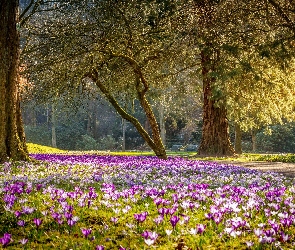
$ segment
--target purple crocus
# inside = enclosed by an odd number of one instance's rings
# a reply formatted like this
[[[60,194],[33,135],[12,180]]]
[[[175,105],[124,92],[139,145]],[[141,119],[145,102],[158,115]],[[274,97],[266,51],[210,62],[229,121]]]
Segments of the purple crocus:
[[[33,221],[38,228],[42,223],[42,219],[38,218],[34,218]]]
[[[145,239],[150,238],[155,240],[156,238],[157,240],[158,234],[156,232],[146,231],[145,231],[141,234]]]
[[[1,245],[5,247],[12,241],[11,237],[11,234],[5,233],[4,234],[5,235],[1,238],[0,239],[0,243],[3,244]]]
[[[85,238],[89,237],[87,236],[91,234],[92,230],[93,229],[89,229],[81,228],[81,231]]]
[[[32,214],[35,210],[35,209],[31,207],[23,206],[22,208],[22,212],[25,214]]]
[[[163,215],[160,215],[154,219],[154,221],[158,226],[162,221],[163,223],[164,218]]]
[[[140,235],[146,239],[149,238],[149,233],[151,232],[147,231],[145,231]]]
[[[74,215],[70,212],[65,212],[64,215],[66,219],[70,220],[73,216]]]
[[[148,214],[148,212],[144,212],[139,214],[134,214],[134,218],[139,222],[144,222]]]
[[[19,220],[17,223],[18,226],[24,227],[25,225],[25,221],[23,220]]]
[[[18,218],[23,214],[19,211],[15,211],[14,214],[16,217],[17,218]]]
[[[114,222],[112,223],[117,224],[118,220],[118,217],[112,217],[110,218],[111,222]]]
[[[171,224],[173,228],[174,228],[180,219],[178,216],[171,216],[170,221]]]
[[[105,249],[103,245],[97,245],[95,248],[95,250],[104,250]]]
[[[198,224],[196,225],[197,233],[201,234],[205,231],[206,225],[200,224]]]
[[[72,218],[67,220],[68,225],[72,227],[73,226],[74,226],[79,219],[79,217],[75,216],[73,217]]]
[[[246,241],[245,243],[249,249],[250,248],[254,245],[254,242],[250,241]]]
[[[289,236],[291,235],[288,235],[283,232],[279,233],[282,235],[280,235],[280,239],[282,242],[286,242],[289,241],[291,237]]]
[[[14,204],[17,199],[17,197],[13,194],[5,194],[3,198],[3,200],[6,204],[7,207],[12,208]]]

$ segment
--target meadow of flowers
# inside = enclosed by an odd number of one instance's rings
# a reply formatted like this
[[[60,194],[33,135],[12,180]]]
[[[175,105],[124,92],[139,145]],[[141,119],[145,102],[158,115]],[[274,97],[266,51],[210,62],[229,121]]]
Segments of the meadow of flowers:
[[[32,157],[39,161],[34,163],[18,162],[0,164],[0,246],[10,249],[185,249],[295,249],[295,184],[294,180],[272,172],[261,172],[231,165],[221,165],[216,163],[188,160],[181,158],[172,157],[165,161],[150,157],[79,155],[33,154]]]

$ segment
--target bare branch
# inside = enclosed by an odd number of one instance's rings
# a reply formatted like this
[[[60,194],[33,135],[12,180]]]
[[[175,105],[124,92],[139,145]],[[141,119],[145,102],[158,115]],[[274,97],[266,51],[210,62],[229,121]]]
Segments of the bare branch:
[[[289,28],[295,33],[295,22],[293,22],[283,10],[279,4],[274,0],[268,0],[271,5],[276,9],[278,13],[287,23],[284,25],[287,26]]]
[[[20,17],[20,26],[22,27],[29,19],[37,10],[40,5],[42,0],[36,0],[36,3],[35,0],[31,0],[30,4],[29,4],[21,14]],[[30,9],[31,9],[32,9],[31,12]],[[29,14],[29,10],[30,12]]]

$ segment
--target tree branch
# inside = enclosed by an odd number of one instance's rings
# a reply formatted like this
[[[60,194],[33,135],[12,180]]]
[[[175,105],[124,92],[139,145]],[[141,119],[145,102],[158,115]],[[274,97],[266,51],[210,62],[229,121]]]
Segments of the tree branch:
[[[283,10],[279,4],[274,0],[268,0],[271,5],[275,8],[280,16],[287,22],[286,26],[289,27],[295,34],[295,22],[292,22],[292,21]]]
[[[110,52],[110,56],[113,57],[121,58],[125,60],[133,69],[134,73],[138,76],[141,81],[142,85],[143,83],[144,88],[141,92],[142,95],[146,95],[144,94],[148,91],[149,87],[143,75],[141,68],[137,62],[132,58],[128,56],[120,54],[115,54],[112,52]]]
[[[20,15],[19,20],[20,18],[20,26],[22,27],[28,20],[36,11],[40,5],[41,4],[41,0],[37,0],[35,3],[35,0],[31,0],[29,4],[25,9]],[[26,14],[28,13],[31,8],[32,8],[31,12],[27,15]]]
[[[98,75],[98,71],[94,68],[92,71],[84,75],[86,77],[90,78],[102,92],[110,103],[111,103],[113,107],[114,107],[121,117],[130,122],[134,125],[140,134],[152,149],[156,148],[156,145],[147,132],[136,118],[125,111],[107,89],[104,85],[99,79]]]

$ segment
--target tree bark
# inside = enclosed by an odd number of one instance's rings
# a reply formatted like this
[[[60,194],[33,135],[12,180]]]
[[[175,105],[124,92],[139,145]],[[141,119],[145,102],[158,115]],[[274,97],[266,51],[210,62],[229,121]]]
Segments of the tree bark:
[[[234,155],[234,150],[230,142],[228,128],[227,114],[226,107],[220,101],[217,106],[217,101],[213,97],[213,84],[216,78],[210,76],[210,72],[214,72],[215,63],[211,58],[210,52],[204,50],[201,54],[202,71],[203,81],[203,93],[204,97],[203,110],[203,120],[202,137],[198,152],[200,155],[223,156],[229,156]]]
[[[148,120],[150,124],[152,131],[153,138],[150,137],[148,133],[143,127],[139,121],[133,116],[124,110],[115,99],[104,85],[98,78],[98,72],[95,70],[91,70],[93,71],[85,75],[85,76],[90,78],[96,85],[100,89],[107,99],[116,110],[122,118],[132,123],[148,145],[155,153],[158,158],[163,159],[167,159],[165,148],[161,140],[160,131],[156,120],[150,105],[145,96],[145,90],[142,90],[140,86],[140,78],[136,76],[136,87],[138,95],[138,98]]]
[[[6,161],[10,158],[14,160],[28,160],[29,158],[25,140],[23,125],[21,115],[19,89],[19,34],[17,29],[18,21],[18,0],[1,0],[0,5],[0,162]]]
[[[138,98],[148,120],[152,130],[153,141],[155,146],[156,147],[152,148],[158,157],[162,159],[167,159],[165,148],[162,141],[159,127],[157,121],[150,105],[148,101],[145,96],[146,90],[147,89],[142,89],[141,85],[140,87],[141,79],[139,76],[136,76],[136,87],[138,95]]]
[[[252,145],[252,150],[253,152],[257,152],[257,144],[256,135],[256,131],[254,130],[251,131]]]
[[[122,141],[122,151],[126,151],[126,121],[123,117],[122,119],[122,138],[123,136]]]
[[[164,106],[161,102],[160,104],[159,111],[159,118],[160,132],[162,141],[165,147],[166,143],[166,134],[165,123],[164,110]]]
[[[52,104],[51,120],[52,136],[52,147],[57,148],[56,132],[56,121],[55,110],[55,106],[53,102]]]
[[[235,124],[235,145],[234,143],[235,148],[235,152],[238,154],[242,154],[242,132],[240,126],[237,124]]]

